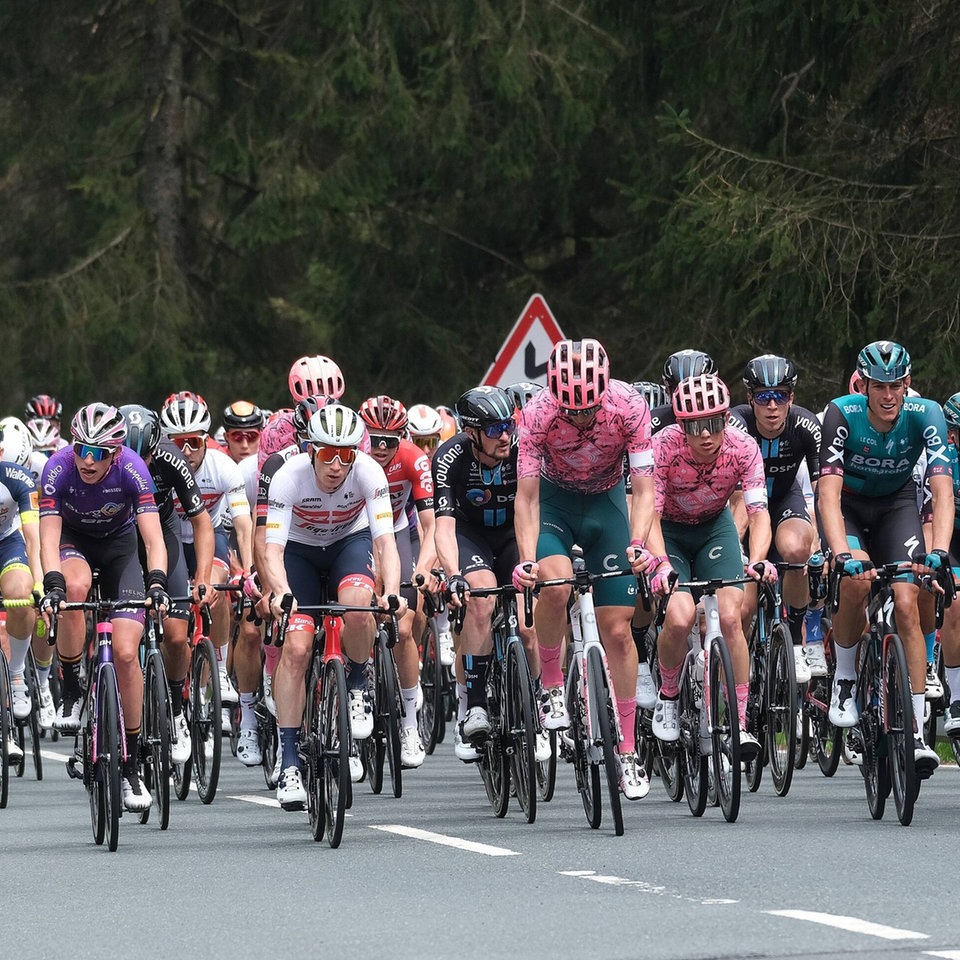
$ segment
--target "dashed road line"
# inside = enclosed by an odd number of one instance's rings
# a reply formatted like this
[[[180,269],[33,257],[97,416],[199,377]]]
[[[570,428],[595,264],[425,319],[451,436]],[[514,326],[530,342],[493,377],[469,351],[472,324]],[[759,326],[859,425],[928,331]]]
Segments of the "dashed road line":
[[[802,910],[774,910],[765,912],[771,915],[817,923],[853,932],[891,940],[928,939],[929,934],[884,925],[854,917]]]
[[[646,881],[627,878],[611,875],[599,874],[591,870],[558,871],[560,875],[615,886],[627,886],[635,888],[641,892],[704,905],[722,905],[737,904],[737,900],[721,898],[710,898],[704,899],[686,896],[661,885],[652,884]]]
[[[413,839],[422,840],[467,851],[494,857],[519,856],[519,852],[504,848],[467,840],[462,838],[444,835],[420,829],[395,825],[370,825],[372,829],[404,836]]]

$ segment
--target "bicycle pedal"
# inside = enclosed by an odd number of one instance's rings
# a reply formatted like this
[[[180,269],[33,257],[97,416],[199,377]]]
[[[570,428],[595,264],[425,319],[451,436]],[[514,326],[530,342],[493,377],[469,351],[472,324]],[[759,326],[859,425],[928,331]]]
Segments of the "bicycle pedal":
[[[76,756],[71,756],[66,763],[66,770],[69,777],[73,779],[83,779],[83,768],[82,759]]]

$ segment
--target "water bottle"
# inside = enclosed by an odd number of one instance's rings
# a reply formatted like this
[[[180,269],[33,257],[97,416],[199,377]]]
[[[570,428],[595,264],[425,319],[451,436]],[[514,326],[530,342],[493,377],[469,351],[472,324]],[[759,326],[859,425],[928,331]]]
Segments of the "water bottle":
[[[819,552],[812,555],[807,562],[808,584],[811,602],[816,602],[825,598],[827,589],[827,585],[824,576],[825,557]]]

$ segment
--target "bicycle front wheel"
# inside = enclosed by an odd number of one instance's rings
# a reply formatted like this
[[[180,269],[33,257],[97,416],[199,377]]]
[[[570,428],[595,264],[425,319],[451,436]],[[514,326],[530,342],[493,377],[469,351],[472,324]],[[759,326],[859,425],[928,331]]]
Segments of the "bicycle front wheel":
[[[904,827],[911,823],[920,785],[914,759],[914,721],[911,692],[902,640],[897,634],[886,637],[884,657],[884,685],[885,697],[887,752],[889,760],[893,795],[899,821]]]
[[[587,732],[584,711],[584,704],[579,692],[580,680],[580,661],[574,657],[570,661],[567,677],[566,695],[568,711],[571,721],[569,732],[573,747],[573,763],[577,787],[589,826],[593,829],[598,829],[601,823],[602,811],[600,803],[600,775],[598,767],[590,763],[588,759],[586,745]]]
[[[212,642],[204,637],[194,648],[190,699],[192,708],[191,725],[193,760],[193,773],[199,797],[204,804],[210,804],[215,797],[220,773],[222,745],[222,706],[218,667]]]
[[[767,755],[776,794],[781,797],[786,796],[790,788],[795,764],[797,743],[796,732],[796,719],[798,710],[797,687],[792,639],[787,629],[781,622],[774,626],[768,645],[766,711],[766,741]]]
[[[750,650],[750,678],[748,687],[747,726],[761,744],[761,750],[754,759],[747,761],[744,765],[745,778],[749,792],[756,792],[761,785],[763,770],[766,760],[766,720],[767,704],[766,699],[768,690],[766,646],[757,649],[759,641],[756,628],[752,638],[753,644]]]
[[[41,750],[42,731],[39,721],[40,698],[38,674],[35,660],[32,650],[28,649],[25,675],[31,695],[31,701],[33,705],[28,722],[31,733],[33,762],[37,782],[43,780],[43,772]]]
[[[323,840],[326,823],[325,806],[325,788],[323,772],[322,733],[323,701],[322,679],[323,675],[323,663],[319,653],[315,652],[312,659],[306,693],[303,729],[300,750],[304,758],[304,774],[308,816],[314,841]]]
[[[402,768],[400,756],[400,731],[403,708],[397,667],[392,651],[387,645],[385,634],[379,633],[376,646],[378,689],[377,706],[383,726],[387,761],[394,798],[400,798],[402,794]]]
[[[713,769],[718,801],[726,821],[735,822],[739,813],[741,794],[741,779],[739,725],[735,684],[731,657],[725,640],[720,636],[712,638],[709,659],[710,717]]]
[[[171,769],[170,752],[170,706],[168,698],[166,677],[161,654],[156,651],[148,656],[144,685],[143,704],[142,745],[146,752],[143,768],[145,784],[156,801],[160,830],[167,830],[169,822]],[[150,807],[140,815],[140,823],[146,823],[150,814]]]
[[[9,745],[13,730],[12,697],[9,667],[5,656],[0,649],[0,809],[5,808],[7,804],[10,778],[9,759]]]
[[[616,729],[616,699],[614,691],[608,687],[602,651],[598,646],[590,647],[587,660],[588,674],[588,698],[590,703],[595,705],[597,724],[595,736],[600,742],[609,801],[616,835],[621,837],[624,832],[620,787],[620,765]]]
[[[322,701],[322,728],[321,741],[325,798],[326,833],[330,848],[338,848],[341,842],[347,804],[351,788],[349,757],[351,737],[350,733],[348,696],[343,662],[334,656],[324,664],[324,683]]]
[[[506,693],[507,705],[505,727],[510,754],[511,779],[515,787],[518,803],[527,823],[532,823],[536,820],[538,791],[535,787],[537,780],[535,756],[535,745],[537,733],[537,723],[535,719],[531,678],[522,642],[514,641],[507,646],[506,683]]]
[[[706,807],[708,787],[708,769],[709,757],[701,748],[701,708],[697,700],[689,660],[680,687],[678,710],[680,723],[680,738],[679,745],[682,749],[682,779],[684,791],[691,813],[696,817],[701,817]]]
[[[96,734],[96,757],[94,765],[91,800],[94,840],[101,845],[105,839],[110,852],[116,851],[118,844],[119,820],[121,813],[121,790],[120,786],[121,746],[120,736],[124,735],[119,722],[119,695],[115,671],[112,663],[103,663],[99,669],[97,680],[95,724]]]
[[[860,717],[858,725],[855,729],[859,729],[862,752],[860,771],[863,778],[869,811],[873,819],[878,820],[884,816],[886,799],[891,789],[889,760],[886,741],[882,734],[882,724],[879,710],[880,690],[880,679],[877,675],[877,663],[872,645],[865,652],[858,680],[857,698]]]
[[[423,693],[423,703],[418,718],[419,730],[426,754],[432,754],[437,744],[442,741],[441,727],[445,724],[445,712],[443,702],[443,666],[440,660],[435,621],[430,617],[427,622],[421,642],[421,663],[420,680]]]

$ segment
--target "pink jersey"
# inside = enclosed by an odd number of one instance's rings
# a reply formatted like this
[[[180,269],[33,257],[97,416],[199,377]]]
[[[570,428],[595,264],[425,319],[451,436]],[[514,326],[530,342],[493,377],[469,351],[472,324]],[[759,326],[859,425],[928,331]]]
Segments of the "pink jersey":
[[[521,415],[519,441],[518,479],[541,476],[560,487],[590,494],[602,493],[616,486],[623,478],[623,457],[627,455],[631,477],[641,477],[653,475],[650,414],[646,401],[627,384],[612,379],[602,398],[601,407],[593,421],[588,427],[581,429],[563,414],[559,403],[549,390],[540,391],[525,407]]]
[[[721,513],[733,491],[740,485],[748,515],[767,508],[767,493],[763,461],[759,447],[753,438],[730,426],[725,429],[722,447],[716,460],[706,465],[694,459],[680,426],[673,424],[665,427],[654,436],[653,443],[656,467],[654,475],[656,512],[664,519],[685,524],[694,524],[712,519]]]

